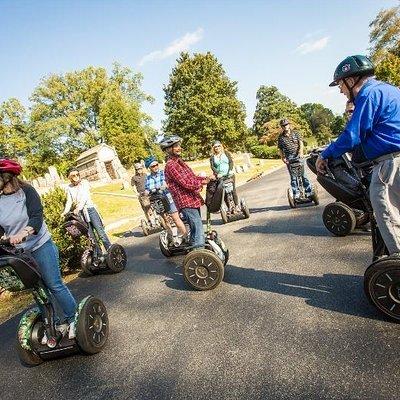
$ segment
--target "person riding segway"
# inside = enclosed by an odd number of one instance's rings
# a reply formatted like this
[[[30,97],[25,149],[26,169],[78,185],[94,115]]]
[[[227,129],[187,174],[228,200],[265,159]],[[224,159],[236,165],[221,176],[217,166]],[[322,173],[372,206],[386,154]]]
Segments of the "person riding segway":
[[[91,199],[89,181],[81,179],[79,171],[74,167],[69,170],[68,176],[71,182],[67,189],[67,199],[62,216],[65,218],[64,227],[70,235],[77,238],[81,236],[87,236],[89,240],[89,246],[83,253],[81,257],[81,265],[82,269],[86,274],[90,275],[109,270],[113,272],[120,272],[126,267],[127,257],[124,249],[121,245],[116,243],[112,245],[104,229],[104,226],[100,216]]]
[[[225,265],[228,260],[228,251],[216,231],[211,230],[209,213],[207,213],[207,232],[205,236],[200,212],[200,208],[204,203],[200,193],[202,187],[215,178],[197,176],[181,158],[181,138],[177,136],[165,137],[160,144],[161,148],[167,153],[167,161],[165,169],[165,178],[177,208],[182,214],[190,232],[189,242],[177,247],[168,246],[162,239],[162,232],[160,236],[160,248],[164,255],[169,256],[176,254],[186,254],[183,265],[183,273],[185,281],[192,287],[198,290],[207,290],[215,288],[223,279]]]
[[[31,290],[38,307],[25,312],[21,319],[18,329],[17,350],[22,363],[32,366],[40,364],[44,359],[57,357],[75,352],[79,349],[87,353],[94,353],[100,351],[106,343],[108,334],[108,322],[105,307],[101,301],[89,295],[77,306],[75,299],[61,278],[57,248],[43,219],[43,209],[39,195],[33,187],[18,178],[22,170],[18,162],[6,159],[0,159],[0,287],[10,291]],[[101,318],[98,313],[98,308],[92,312],[93,317],[104,323],[104,329],[98,331],[101,337],[93,339],[87,323],[89,308],[101,306]],[[58,318],[54,311],[55,301],[63,314],[62,319]]]
[[[378,237],[385,246],[378,246],[381,251],[377,251],[374,244],[374,261],[367,269],[364,275],[364,287],[366,295],[372,304],[385,314],[400,321],[400,198],[399,194],[400,180],[400,89],[386,83],[374,79],[374,66],[368,57],[360,55],[346,57],[336,68],[331,86],[339,86],[340,90],[350,101],[354,102],[355,108],[350,120],[336,141],[332,143],[321,153],[316,162],[317,171],[323,175],[326,171],[329,159],[336,159],[346,152],[352,151],[356,146],[360,146],[365,158],[374,164],[369,190],[369,195],[377,227]]]
[[[250,212],[244,198],[238,199],[235,183],[235,175],[233,169],[233,160],[231,154],[224,149],[221,142],[217,140],[213,144],[212,151],[213,153],[210,158],[210,166],[216,178],[222,180],[225,192],[223,200],[223,204],[221,204],[220,211],[223,223],[227,223],[235,219],[245,218],[249,218]]]
[[[163,228],[163,224],[161,218],[157,216],[151,206],[150,202],[149,195],[145,193],[145,183],[147,174],[144,171],[143,164],[139,162],[134,164],[135,173],[132,177],[131,181],[131,185],[133,189],[136,193],[138,197],[139,202],[146,218],[141,220],[141,225],[142,231],[145,236],[159,231]]]
[[[180,217],[170,192],[167,187],[165,179],[164,171],[160,170],[158,161],[154,156],[150,156],[145,161],[145,165],[150,171],[146,178],[145,185],[145,193],[150,196],[150,202],[154,207],[154,196],[161,196],[167,205],[164,211],[160,216],[164,222],[163,225],[169,233],[169,239],[179,243],[186,238],[187,234],[186,228]],[[173,228],[176,228],[176,233]]]
[[[285,118],[280,121],[280,125],[282,129],[282,133],[278,136],[278,147],[282,161],[286,164],[289,172],[291,188],[288,188],[287,193],[289,204],[291,208],[295,208],[299,204],[303,204],[313,202],[317,205],[319,204],[318,194],[316,188],[313,187],[306,174],[304,165],[303,146],[303,142],[299,133],[291,129],[289,121]]]

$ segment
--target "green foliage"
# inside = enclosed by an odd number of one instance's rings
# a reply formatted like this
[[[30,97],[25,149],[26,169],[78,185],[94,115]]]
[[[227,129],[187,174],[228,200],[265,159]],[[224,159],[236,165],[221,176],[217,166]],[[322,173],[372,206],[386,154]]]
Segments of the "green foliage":
[[[215,56],[210,53],[189,55],[188,53],[182,53],[177,61],[177,65],[173,68],[168,85],[164,87],[165,97],[165,113],[167,117],[163,124],[163,129],[166,134],[176,134],[182,137],[186,155],[190,157],[208,155],[212,141],[216,139],[221,140],[228,148],[233,150],[240,149],[243,145],[246,134],[244,105],[237,98],[237,82],[230,81],[221,65]]]
[[[339,134],[343,129],[345,121],[344,117],[334,115],[332,111],[321,104],[315,103],[305,103],[300,108],[310,127],[314,138],[318,145],[325,144],[334,136]]]
[[[142,75],[133,73],[130,69],[115,64],[112,72],[109,76],[105,68],[97,67],[89,67],[79,71],[51,75],[43,79],[31,96],[32,105],[30,131],[30,135],[35,146],[26,158],[30,169],[37,173],[44,173],[50,164],[58,166],[65,164],[71,165],[81,152],[101,142],[114,146],[124,165],[129,167],[134,157],[145,152],[145,134],[151,118],[140,111],[141,104],[145,101],[152,101],[152,98],[141,91]]]
[[[62,219],[61,215],[66,201],[66,194],[64,190],[58,187],[45,194],[42,198],[42,202],[44,210],[44,214],[45,220],[54,241],[58,247],[59,250],[60,264],[61,271],[65,273],[67,271],[74,270],[80,267],[80,259],[85,247],[86,240],[84,237],[80,240],[73,239],[62,227]]]
[[[286,96],[280,93],[278,89],[274,86],[261,86],[257,92],[256,97],[258,101],[253,119],[253,132],[260,138],[260,142],[270,145],[275,144],[280,133],[282,131],[279,124],[280,119],[286,118],[291,122],[292,128],[302,134],[303,138],[311,135],[311,130],[304,116],[295,103]]]
[[[28,135],[27,116],[26,110],[17,99],[12,98],[0,104],[0,157],[7,157],[15,159],[23,156],[26,152],[30,151],[31,143]]]
[[[258,158],[271,159],[279,159],[280,157],[279,151],[277,147],[277,146],[260,145],[256,145],[256,146],[251,147],[250,151],[254,156]]]
[[[370,24],[371,32],[370,31],[371,54],[373,60],[376,66],[376,77],[381,80],[385,81],[397,86],[400,86],[400,6],[397,6],[381,11],[377,16]]]

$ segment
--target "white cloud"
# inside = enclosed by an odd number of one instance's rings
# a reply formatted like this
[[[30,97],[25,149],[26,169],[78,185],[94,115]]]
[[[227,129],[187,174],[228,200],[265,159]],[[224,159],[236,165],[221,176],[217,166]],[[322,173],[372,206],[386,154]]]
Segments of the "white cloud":
[[[165,59],[173,55],[178,54],[183,51],[188,50],[190,46],[200,41],[203,37],[203,29],[199,27],[196,31],[187,33],[182,37],[175,40],[173,42],[163,49],[154,51],[144,56],[139,62],[139,66],[141,66],[148,62]]]
[[[298,52],[303,55],[307,54],[312,52],[319,51],[326,47],[330,38],[329,36],[325,36],[325,37],[315,40],[309,41],[304,42],[297,47],[295,51]]]

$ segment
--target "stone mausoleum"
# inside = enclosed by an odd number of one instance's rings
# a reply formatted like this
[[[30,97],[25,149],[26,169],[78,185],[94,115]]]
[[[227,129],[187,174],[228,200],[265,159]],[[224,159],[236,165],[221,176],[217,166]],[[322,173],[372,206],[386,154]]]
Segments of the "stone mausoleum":
[[[114,148],[104,143],[102,143],[92,148],[87,150],[80,155],[75,163],[80,173],[81,177],[91,181],[97,181],[110,182],[115,179],[126,179],[127,175],[127,171],[122,165]]]

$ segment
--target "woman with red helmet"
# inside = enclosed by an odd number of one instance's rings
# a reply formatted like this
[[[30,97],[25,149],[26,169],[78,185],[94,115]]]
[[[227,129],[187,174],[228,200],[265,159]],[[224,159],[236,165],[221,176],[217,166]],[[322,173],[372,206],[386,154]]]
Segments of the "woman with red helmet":
[[[76,302],[69,290],[63,282],[60,274],[58,249],[52,240],[46,224],[43,219],[43,209],[39,195],[33,187],[18,178],[22,170],[18,162],[6,159],[0,159],[0,225],[9,239],[11,244],[30,252],[32,256],[38,264],[43,281],[59,304],[64,316],[64,322],[57,328],[64,334],[68,333],[69,338],[75,338],[74,316],[76,309]],[[43,337],[42,344],[46,344],[47,338]]]

